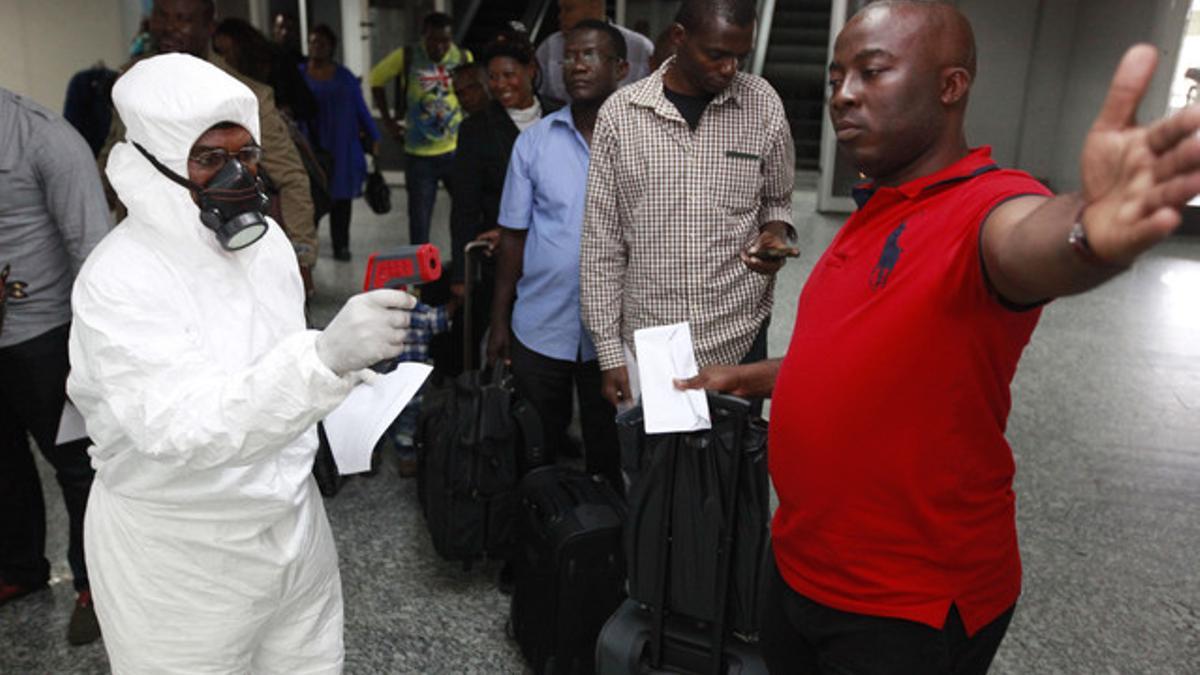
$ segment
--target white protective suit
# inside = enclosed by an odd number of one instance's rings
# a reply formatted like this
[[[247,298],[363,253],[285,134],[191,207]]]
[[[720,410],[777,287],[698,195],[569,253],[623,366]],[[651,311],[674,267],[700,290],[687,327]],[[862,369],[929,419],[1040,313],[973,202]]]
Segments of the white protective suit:
[[[310,471],[317,443],[314,424],[343,400],[358,376],[337,377],[317,356],[314,331],[305,331],[304,291],[291,244],[276,224],[254,245],[231,254],[202,223],[189,192],[160,174],[128,141],[135,141],[175,172],[186,177],[189,148],[217,122],[235,122],[259,138],[257,103],[252,91],[209,63],[173,53],[144,60],[119,79],[113,91],[114,105],[127,126],[127,140],[113,149],[106,173],[130,215],[92,252],[74,286],[68,392],[86,419],[96,477],[87,508],[85,538],[93,594],[114,673],[286,673],[339,672],[342,664],[342,600],[335,548],[326,516]]]

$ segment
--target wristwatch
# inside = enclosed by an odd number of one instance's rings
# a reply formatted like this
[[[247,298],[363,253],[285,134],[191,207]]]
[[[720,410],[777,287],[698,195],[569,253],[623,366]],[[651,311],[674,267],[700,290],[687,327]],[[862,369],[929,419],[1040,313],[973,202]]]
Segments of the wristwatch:
[[[1076,216],[1075,221],[1068,235],[1067,242],[1078,257],[1087,264],[1094,267],[1111,270],[1124,269],[1124,265],[1117,265],[1100,258],[1091,247],[1082,221],[1082,216],[1086,205],[1079,210]]]

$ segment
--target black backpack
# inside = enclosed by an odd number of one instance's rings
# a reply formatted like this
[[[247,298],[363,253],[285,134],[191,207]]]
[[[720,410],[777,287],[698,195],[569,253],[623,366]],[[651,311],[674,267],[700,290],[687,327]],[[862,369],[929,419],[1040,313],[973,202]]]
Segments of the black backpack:
[[[502,363],[487,371],[469,371],[428,388],[423,400],[414,441],[418,458],[418,496],[435,549],[443,559],[461,561],[467,566],[479,558],[510,559],[516,552],[516,524],[519,507],[518,482],[528,468],[545,462],[541,424],[531,406],[515,397],[511,377]]]
[[[749,402],[734,397],[708,393],[713,429],[699,432],[645,435],[641,406],[617,416],[624,468],[630,480],[629,515],[625,535],[630,597],[662,613],[672,613],[711,623],[722,634],[713,637],[718,644],[727,632],[748,636],[758,632],[758,586],[762,563],[769,544],[769,496],[766,449],[766,422],[751,415]]]

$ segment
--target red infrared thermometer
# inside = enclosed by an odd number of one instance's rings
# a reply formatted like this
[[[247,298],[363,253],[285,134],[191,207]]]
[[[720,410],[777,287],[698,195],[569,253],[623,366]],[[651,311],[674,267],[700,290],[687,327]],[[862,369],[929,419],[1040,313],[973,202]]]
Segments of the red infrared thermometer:
[[[364,292],[380,288],[399,289],[436,280],[441,276],[442,268],[439,251],[433,244],[423,244],[418,246],[405,246],[373,253],[368,259],[363,288]]]

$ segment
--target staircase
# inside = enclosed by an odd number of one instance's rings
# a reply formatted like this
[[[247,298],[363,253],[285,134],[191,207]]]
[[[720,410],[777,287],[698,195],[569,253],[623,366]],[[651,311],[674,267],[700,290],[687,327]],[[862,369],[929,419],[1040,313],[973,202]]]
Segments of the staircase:
[[[802,170],[819,170],[823,107],[826,95],[827,67],[831,0],[778,0],[775,7],[768,48],[762,74],[775,88],[782,98],[791,127],[796,153],[796,168]]]

